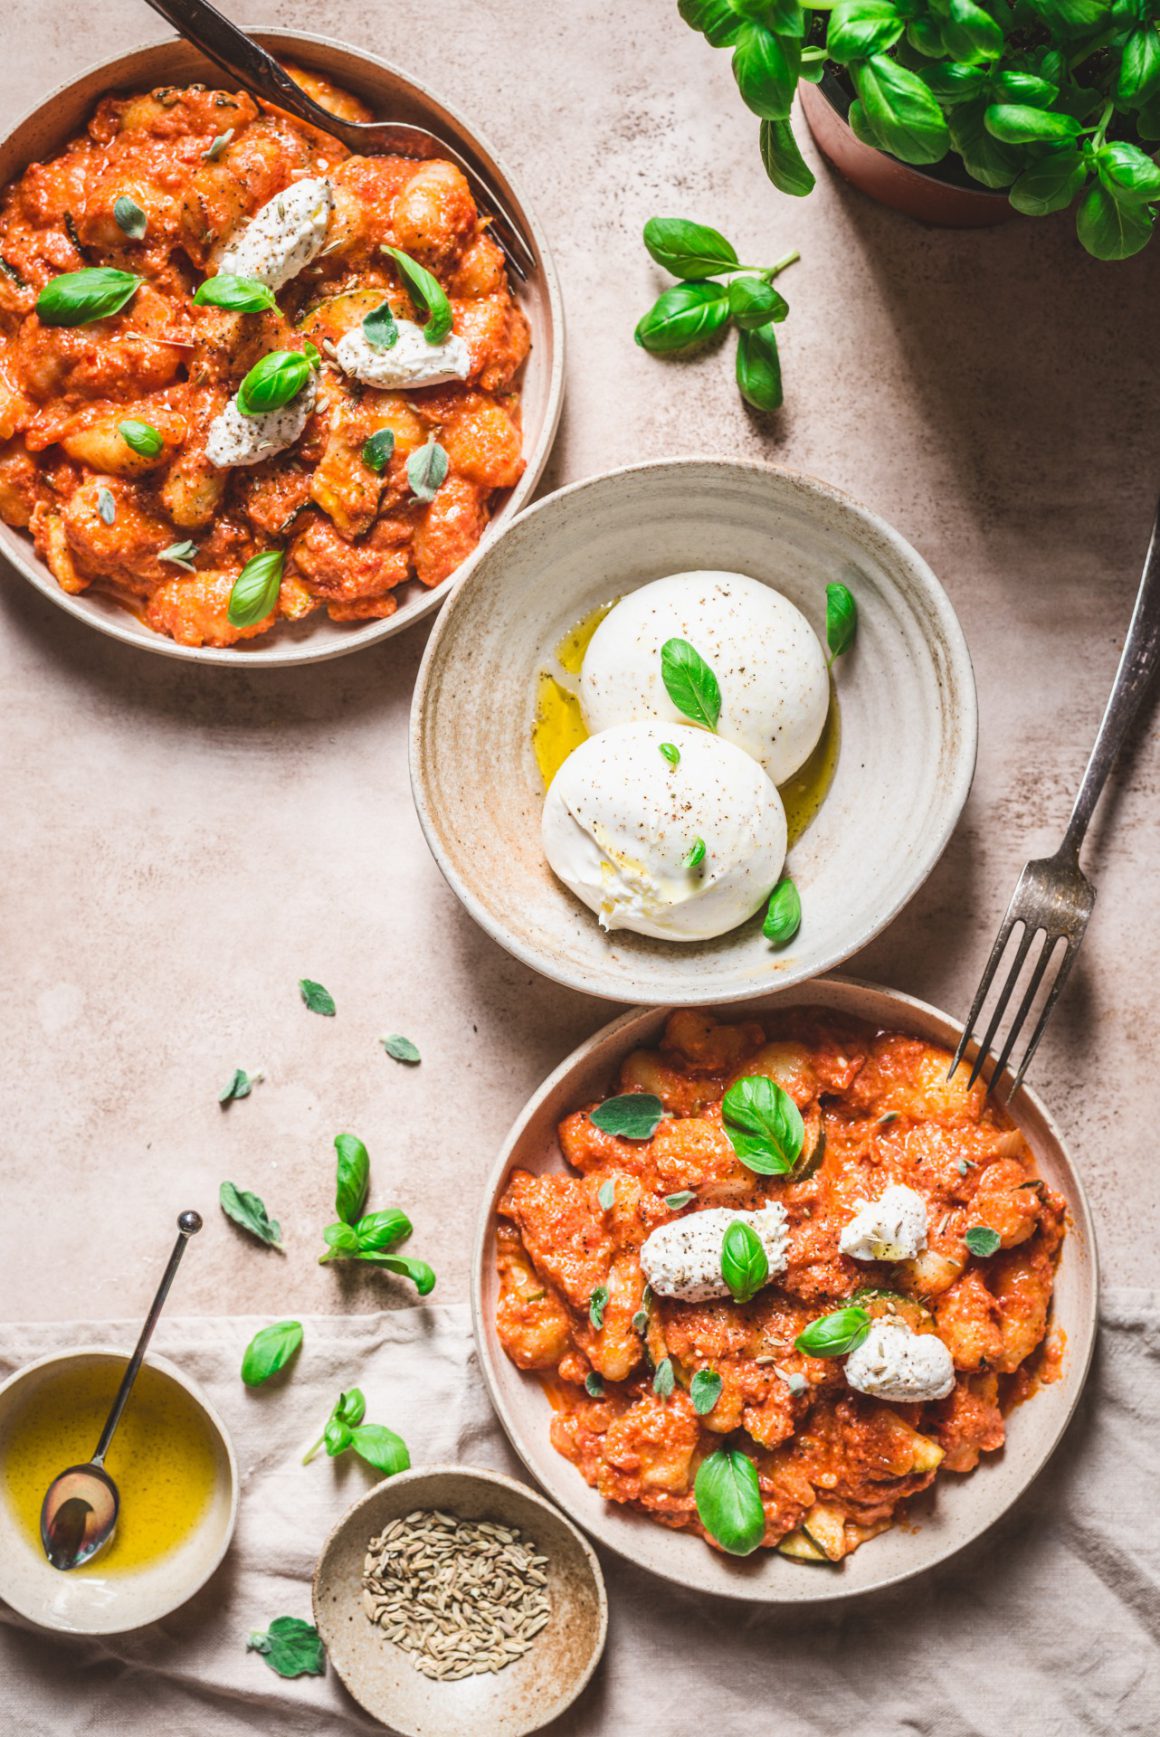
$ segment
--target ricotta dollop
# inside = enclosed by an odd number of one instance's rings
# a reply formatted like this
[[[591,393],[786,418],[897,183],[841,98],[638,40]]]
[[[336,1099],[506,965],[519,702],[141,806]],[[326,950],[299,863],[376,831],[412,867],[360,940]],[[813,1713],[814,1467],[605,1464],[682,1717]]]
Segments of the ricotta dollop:
[[[224,468],[257,464],[287,449],[301,436],[317,400],[317,386],[313,373],[300,392],[283,407],[251,416],[242,415],[235,397],[211,424],[206,443],[206,456],[215,467]]]
[[[335,345],[334,358],[344,373],[370,386],[386,389],[428,386],[466,379],[470,370],[470,357],[465,341],[453,332],[439,344],[428,343],[420,325],[401,318],[397,323],[397,338],[390,348],[376,347],[369,342],[361,326],[353,327]]]
[[[906,1185],[890,1185],[875,1201],[859,1200],[857,1213],[841,1231],[839,1245],[842,1253],[859,1261],[898,1261],[914,1259],[927,1245],[928,1217],[926,1202],[920,1194]]]
[[[275,291],[295,276],[318,255],[324,245],[334,198],[329,181],[319,178],[305,178],[293,183],[264,204],[227,246],[217,263],[217,273],[257,279]]]
[[[731,1295],[722,1274],[722,1246],[726,1230],[738,1219],[750,1225],[761,1241],[768,1259],[770,1279],[784,1271],[787,1264],[787,1215],[781,1204],[773,1203],[755,1211],[736,1211],[724,1208],[704,1209],[656,1228],[645,1241],[640,1252],[641,1267],[650,1286],[655,1293],[693,1303]]]
[[[932,1333],[917,1334],[899,1320],[889,1317],[874,1321],[866,1338],[847,1358],[844,1375],[849,1386],[866,1395],[899,1403],[916,1403],[943,1399],[951,1393],[955,1382],[954,1367],[950,1351],[940,1338]]]

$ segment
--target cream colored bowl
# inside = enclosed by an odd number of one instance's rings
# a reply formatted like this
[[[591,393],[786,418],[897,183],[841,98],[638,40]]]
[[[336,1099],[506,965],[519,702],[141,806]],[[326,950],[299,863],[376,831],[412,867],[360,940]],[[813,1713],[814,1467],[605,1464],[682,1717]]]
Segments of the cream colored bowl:
[[[596,1540],[677,1585],[772,1605],[798,1606],[880,1589],[937,1565],[997,1522],[1040,1472],[1062,1436],[1080,1398],[1095,1342],[1098,1272],[1093,1228],[1081,1180],[1048,1113],[1033,1092],[1023,1086],[1010,1107],[1035,1156],[1041,1175],[1067,1198],[1070,1213],[1054,1291],[1053,1328],[1063,1335],[1060,1379],[1044,1386],[1008,1416],[1006,1446],[967,1476],[939,1479],[932,1492],[909,1504],[905,1522],[865,1544],[838,1566],[800,1564],[765,1549],[739,1561],[713,1549],[697,1536],[675,1532],[627,1508],[604,1502],[549,1442],[550,1406],[537,1379],[520,1372],[505,1355],[496,1334],[495,1206],[514,1168],[540,1173],[566,1170],[555,1136],[558,1122],[578,1106],[607,1095],[628,1052],[657,1040],[669,1009],[634,1010],[608,1025],[569,1056],[530,1100],[504,1145],[487,1189],[474,1252],[472,1306],[479,1359],[493,1404],[515,1450],[546,1492]],[[937,1010],[909,996],[847,979],[833,978],[714,1012],[725,1018],[749,1018],[795,1006],[819,1007],[882,1029],[902,1030],[954,1049],[962,1027]]]
[[[493,185],[532,243],[539,267],[518,295],[531,327],[532,349],[522,379],[522,407],[526,471],[516,487],[501,497],[483,541],[454,576],[428,591],[416,581],[401,589],[398,612],[385,620],[356,625],[332,622],[320,613],[296,624],[286,623],[242,647],[184,647],[145,626],[129,611],[93,590],[76,596],[65,593],[24,532],[0,523],[0,551],[40,591],[76,618],[121,641],[177,659],[245,668],[292,665],[333,658],[392,636],[431,613],[446,597],[456,579],[469,571],[498,532],[530,498],[546,464],[559,421],[564,383],[564,325],[559,286],[543,232],[507,167],[483,136],[423,85],[372,53],[309,32],[263,29],[252,33],[271,53],[322,74],[361,97],[379,118],[422,125],[445,139]],[[0,188],[34,162],[57,151],[84,126],[99,99],[109,93],[199,80],[217,86],[230,79],[189,44],[171,37],[98,63],[39,101],[0,146]],[[385,40],[402,44],[397,32],[387,31]]]
[[[115,1634],[156,1622],[180,1607],[204,1585],[223,1560],[233,1534],[238,1506],[238,1471],[232,1444],[221,1418],[197,1385],[166,1359],[150,1353],[145,1364],[181,1388],[201,1412],[213,1439],[216,1468],[211,1497],[197,1526],[184,1541],[150,1566],[102,1575],[99,1555],[91,1567],[70,1573],[54,1570],[20,1525],[6,1497],[3,1470],[8,1428],[40,1387],[68,1366],[85,1367],[101,1363],[124,1367],[130,1351],[102,1346],[54,1353],[23,1367],[0,1386],[0,1597],[18,1613],[44,1628],[87,1634]]]
[[[918,554],[878,516],[817,481],[765,466],[718,459],[661,460],[589,479],[542,499],[496,539],[457,587],[426,649],[411,713],[411,775],[420,821],[440,869],[476,921],[522,962],[572,988],[622,1002],[695,1004],[758,996],[829,970],[870,941],[914,894],[938,860],[963,807],[974,772],[977,721],[974,681],[965,640],[945,593]],[[835,669],[843,735],[836,775],[820,812],[788,858],[804,904],[801,930],[789,946],[775,951],[761,934],[761,916],[716,940],[687,944],[601,931],[594,916],[555,879],[543,857],[539,833],[543,790],[530,743],[538,677],[563,635],[602,604],[666,573],[701,568],[736,569],[776,587],[801,608],[824,640],[826,584],[846,583],[860,609],[857,644]]]

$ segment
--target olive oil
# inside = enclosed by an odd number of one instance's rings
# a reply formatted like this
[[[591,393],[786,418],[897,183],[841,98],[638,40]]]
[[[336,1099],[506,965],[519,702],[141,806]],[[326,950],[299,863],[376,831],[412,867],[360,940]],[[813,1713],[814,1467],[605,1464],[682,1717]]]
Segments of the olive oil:
[[[163,1373],[146,1365],[139,1375],[104,1464],[120,1493],[120,1512],[114,1537],[91,1561],[69,1572],[77,1574],[122,1574],[148,1567],[176,1548],[192,1533],[209,1504],[216,1477],[215,1439],[202,1413],[185,1390]],[[90,1460],[124,1369],[124,1360],[108,1359],[55,1370],[29,1397],[0,1438],[0,1487],[25,1534],[40,1549],[40,1511],[45,1492],[60,1470]]]
[[[532,731],[532,746],[545,791],[569,755],[588,737],[576,688],[584,657],[595,631],[614,605],[610,603],[592,612],[565,635],[553,652],[558,671],[542,670],[538,678],[535,716]],[[821,737],[806,762],[780,789],[786,813],[788,839],[786,848],[791,848],[804,834],[819,811],[832,782],[838,761],[841,734],[840,713],[836,691],[831,679],[829,708]]]

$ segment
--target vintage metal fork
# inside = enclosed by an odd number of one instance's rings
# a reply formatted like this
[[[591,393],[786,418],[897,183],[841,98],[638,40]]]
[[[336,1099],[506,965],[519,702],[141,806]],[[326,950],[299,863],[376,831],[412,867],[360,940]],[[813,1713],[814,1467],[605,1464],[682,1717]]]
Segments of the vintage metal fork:
[[[453,161],[465,174],[481,212],[492,217],[491,231],[514,274],[523,281],[538,268],[535,253],[523,231],[484,176],[454,148],[424,128],[412,124],[387,122],[357,123],[340,120],[312,100],[265,50],[204,0],[146,0],[182,36],[253,93],[277,105],[340,140],[351,151],[361,155],[398,154],[423,159],[438,157]]]
[[[1000,1081],[1061,939],[1066,945],[1038,1020],[1007,1095],[1013,1096],[1022,1080],[1073,965],[1095,902],[1095,889],[1079,867],[1079,851],[1104,783],[1160,660],[1160,508],[1152,532],[1133,615],[1111,693],[1062,844],[1054,856],[1026,863],[996,939],[947,1077],[953,1076],[965,1053],[1016,925],[1022,925],[1022,933],[1005,983],[971,1069],[970,1084],[979,1077],[1014,991],[1035,936],[1043,934],[1043,945],[991,1075],[992,1086]]]

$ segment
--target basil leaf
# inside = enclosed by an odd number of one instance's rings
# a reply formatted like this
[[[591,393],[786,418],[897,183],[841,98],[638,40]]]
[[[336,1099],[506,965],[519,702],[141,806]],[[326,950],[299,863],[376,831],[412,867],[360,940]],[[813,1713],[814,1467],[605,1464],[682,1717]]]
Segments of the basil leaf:
[[[361,1423],[365,1416],[365,1397],[361,1389],[354,1388],[341,1392],[332,1415],[351,1427]]]
[[[207,149],[202,155],[202,160],[209,162],[217,161],[234,136],[235,129],[231,127],[220,134],[216,135]]]
[[[955,60],[963,62],[988,61],[996,59],[1003,53],[1004,35],[1002,27],[985,9],[973,0],[950,0],[950,18],[942,21],[941,30],[945,49]]]
[[[382,428],[368,438],[362,448],[361,454],[363,462],[373,471],[380,474],[384,471],[393,454],[395,445],[395,433],[389,428]]]
[[[981,1258],[988,1258],[1000,1248],[1001,1237],[994,1229],[979,1224],[968,1229],[965,1236],[966,1245],[971,1253]]]
[[[842,1356],[854,1350],[866,1337],[870,1329],[871,1318],[867,1311],[858,1306],[851,1306],[825,1315],[810,1322],[794,1342],[797,1349],[808,1355],[821,1358]]]
[[[1015,209],[1028,216],[1043,216],[1068,207],[1088,179],[1088,167],[1080,150],[1066,149],[1038,159],[1019,175],[1010,189],[1009,200]]]
[[[943,107],[952,107],[980,96],[989,88],[988,74],[977,66],[951,61],[920,68],[920,77]],[[990,88],[994,88],[996,81],[991,81]]]
[[[721,1374],[708,1369],[700,1369],[693,1375],[689,1390],[694,1410],[699,1415],[705,1415],[713,1409],[719,1399],[723,1384]]]
[[[735,10],[743,16],[747,22],[755,23],[780,36],[802,37],[805,33],[805,18],[800,0],[732,0]]]
[[[380,1040],[388,1055],[393,1059],[404,1064],[415,1065],[420,1064],[421,1056],[417,1047],[410,1039],[398,1034],[391,1034]]]
[[[392,1272],[410,1279],[414,1284],[419,1295],[426,1296],[436,1287],[436,1274],[428,1264],[420,1260],[396,1254],[365,1251],[360,1253],[358,1257],[361,1261],[381,1266]]]
[[[389,1477],[409,1469],[411,1462],[409,1452],[403,1439],[393,1431],[383,1425],[365,1424],[353,1429],[351,1445],[359,1456],[385,1477]]]
[[[595,1371],[591,1371],[585,1376],[584,1387],[589,1396],[595,1399],[600,1399],[604,1397],[605,1393],[603,1378]]]
[[[1116,199],[1131,203],[1146,203],[1160,198],[1160,168],[1152,158],[1137,146],[1123,141],[1115,141],[1106,144],[1095,153],[1095,162],[1099,178]]]
[[[673,1393],[675,1382],[675,1375],[670,1357],[665,1357],[656,1367],[653,1382],[653,1389],[656,1394],[663,1399],[667,1399]]]
[[[390,350],[398,341],[398,327],[388,301],[384,300],[380,306],[370,312],[362,322],[362,331],[371,347],[378,350]]]
[[[589,1113],[589,1120],[606,1134],[634,1140],[649,1140],[654,1135],[663,1115],[663,1105],[654,1094],[633,1092],[616,1096],[604,1101]]]
[[[402,1210],[397,1208],[383,1210],[360,1217],[353,1226],[358,1249],[362,1251],[374,1251],[391,1249],[412,1235],[413,1227],[411,1221]]]
[[[42,323],[51,326],[76,326],[115,315],[127,304],[143,280],[139,275],[111,268],[97,267],[60,275],[50,280],[38,294],[36,311]]]
[[[598,1331],[602,1328],[604,1317],[610,1294],[607,1286],[599,1285],[591,1292],[589,1300],[589,1317],[592,1327]]]
[[[713,669],[689,642],[681,638],[671,638],[661,647],[661,673],[666,692],[676,709],[686,717],[715,731],[719,720],[722,702],[719,684]]]
[[[859,99],[852,107],[850,119],[859,137],[864,137],[855,125],[854,110],[858,109],[872,144],[910,164],[928,164],[942,160],[950,143],[947,122],[936,99],[919,76],[884,54],[875,54],[865,60],[852,63],[850,71]]]
[[[317,1629],[309,1623],[293,1617],[280,1617],[271,1622],[267,1631],[255,1631],[248,1637],[247,1650],[259,1653],[269,1667],[282,1677],[291,1678],[303,1675],[323,1675],[325,1671],[325,1651]]]
[[[335,1017],[336,1007],[333,997],[320,983],[307,979],[299,980],[299,987],[303,1002],[310,1011],[328,1017]]]
[[[804,1141],[804,1124],[794,1101],[780,1085],[763,1075],[744,1076],[732,1083],[722,1100],[722,1118],[725,1131],[740,1161],[755,1173],[778,1175],[790,1173],[800,1155]]]
[[[1072,116],[1023,104],[989,104],[984,111],[984,124],[989,132],[1002,143],[1013,145],[1064,142],[1075,138],[1081,130],[1080,122]]]
[[[136,201],[129,196],[122,194],[115,199],[112,210],[114,219],[118,226],[129,239],[140,240],[144,238],[147,227],[146,213]]]
[[[678,13],[685,22],[703,35],[713,47],[731,46],[740,36],[745,21],[734,8],[730,0],[678,0]]]
[[[680,751],[674,744],[666,742],[659,745],[659,751],[668,763],[674,768],[679,765],[681,757]]]
[[[121,437],[132,450],[141,456],[149,458],[156,457],[163,449],[164,443],[163,438],[157,429],[149,423],[134,419],[128,419],[118,423],[118,431]]]
[[[753,1227],[743,1220],[735,1219],[728,1226],[723,1237],[720,1262],[722,1276],[734,1300],[740,1304],[748,1303],[767,1282],[769,1275],[768,1257],[762,1241]]]
[[[226,1215],[233,1221],[265,1245],[282,1249],[280,1223],[271,1219],[263,1202],[256,1194],[238,1188],[231,1181],[221,1183],[219,1190],[219,1202]]]
[[[706,845],[703,838],[697,837],[682,862],[682,867],[687,870],[691,870],[699,866],[704,861],[706,854]]]
[[[686,1189],[675,1192],[664,1197],[666,1206],[675,1211],[679,1210],[695,1198],[695,1191]]]
[[[788,877],[784,877],[771,892],[762,928],[763,936],[776,946],[783,946],[793,939],[800,929],[802,912],[800,895],[794,881]]]
[[[694,1491],[698,1516],[707,1533],[728,1553],[740,1556],[751,1554],[761,1543],[765,1533],[765,1518],[756,1466],[747,1455],[733,1450],[719,1450],[703,1461],[696,1475]]]
[[[431,502],[448,474],[449,462],[446,452],[439,443],[432,439],[409,456],[406,462],[406,472],[409,485],[413,494],[424,503]]]
[[[821,82],[824,74],[827,56],[825,48],[815,45],[805,45],[802,50],[799,74],[799,79],[816,84]],[[763,122],[762,126],[783,126],[787,123],[773,123]]]
[[[781,408],[783,397],[779,352],[772,326],[767,325],[754,330],[742,330],[739,334],[736,364],[736,378],[742,397],[755,409],[768,412]]]
[[[652,1294],[650,1287],[646,1284],[643,1291],[641,1305],[633,1315],[631,1324],[634,1332],[643,1337],[647,1334],[651,1310]]]
[[[328,1251],[319,1257],[319,1264],[325,1264],[335,1258],[356,1258],[360,1252],[357,1233],[351,1225],[342,1222],[329,1225],[323,1230],[323,1238]]]
[[[344,1224],[354,1225],[362,1213],[369,1185],[369,1155],[363,1142],[353,1134],[341,1133],[334,1140],[337,1158],[335,1207],[337,1216]]]
[[[611,1210],[615,1204],[615,1184],[613,1180],[609,1179],[601,1185],[598,1191],[598,1203],[604,1211]]]
[[[197,306],[215,306],[231,312],[263,312],[277,309],[276,297],[270,287],[260,280],[232,274],[220,274],[203,282],[192,297]]]
[[[453,318],[451,306],[445,293],[435,277],[408,254],[396,247],[385,245],[382,250],[392,257],[398,266],[412,300],[427,316],[423,329],[426,340],[433,345],[442,342],[452,330]]]
[[[243,1068],[236,1068],[228,1083],[219,1094],[218,1100],[220,1104],[224,1105],[231,1101],[244,1098],[250,1095],[253,1085],[260,1080],[261,1075],[250,1076]]]
[[[644,244],[651,257],[674,276],[684,280],[702,280],[733,269],[739,264],[737,254],[726,238],[711,227],[680,218],[651,218],[646,222],[643,232]]]
[[[1148,207],[1116,199],[1103,185],[1096,183],[1083,196],[1077,210],[1076,224],[1079,240],[1090,254],[1101,260],[1119,260],[1131,257],[1145,247],[1153,234],[1154,214]]]
[[[241,1378],[247,1386],[254,1387],[262,1384],[283,1368],[292,1356],[297,1352],[303,1341],[303,1327],[298,1321],[287,1320],[262,1328],[256,1333],[244,1352],[241,1368]]]
[[[240,572],[232,588],[227,611],[229,620],[236,626],[249,626],[265,619],[275,608],[280,593],[285,555],[280,551],[266,551],[250,558]]]
[[[768,280],[756,275],[741,275],[733,278],[729,285],[730,314],[735,324],[742,329],[749,329],[784,320],[789,311],[787,302]]]
[[[1124,42],[1115,91],[1116,102],[1130,108],[1135,108],[1147,100],[1160,84],[1160,36],[1155,21],[1151,20],[1132,30]]]
[[[738,39],[732,58],[733,74],[743,101],[752,112],[763,119],[786,120],[790,114],[800,66],[800,43],[796,38],[776,35],[761,25],[747,24]]]
[[[857,630],[857,607],[853,595],[844,584],[834,583],[826,586],[826,630],[827,644],[830,654],[829,662],[846,653],[854,643]]]
[[[1005,69],[991,75],[990,89],[996,99],[1003,99],[1011,103],[1040,107],[1049,107],[1059,99],[1060,90],[1057,84],[1028,72],[1017,69]]]
[[[704,343],[727,323],[729,315],[729,301],[727,288],[715,282],[681,282],[665,290],[634,328],[634,341],[648,352],[655,354],[672,354],[690,350]]]
[[[310,379],[312,371],[309,359],[301,350],[269,351],[247,373],[237,391],[235,401],[240,415],[254,417],[285,406],[302,391]]]
[[[985,97],[962,105],[951,114],[948,125],[953,146],[973,179],[992,189],[1010,186],[1029,161],[1028,152],[999,142],[986,128],[984,119],[988,105]]]
[[[786,120],[762,120],[760,131],[760,151],[764,168],[771,182],[783,193],[798,197],[806,196],[815,186],[815,176],[802,156],[790,123]]]
[[[826,49],[830,58],[842,64],[864,58],[893,46],[903,33],[905,22],[892,0],[839,0],[831,12],[826,37]]]
[[[323,1441],[328,1457],[335,1457],[348,1449],[353,1441],[350,1427],[339,1418],[332,1416],[327,1422],[324,1428]]]
[[[158,553],[158,560],[169,562],[191,572],[195,571],[194,562],[198,552],[197,545],[191,540],[187,539],[171,545]]]

